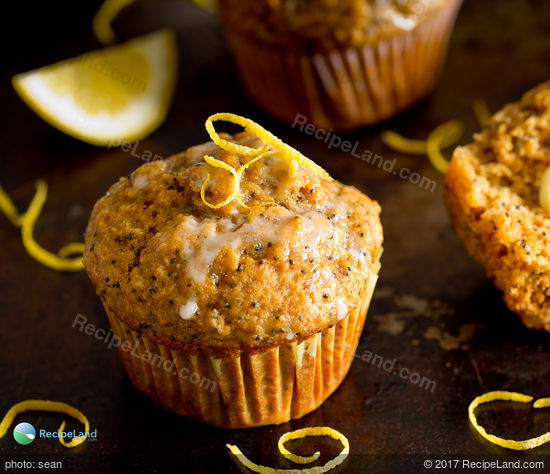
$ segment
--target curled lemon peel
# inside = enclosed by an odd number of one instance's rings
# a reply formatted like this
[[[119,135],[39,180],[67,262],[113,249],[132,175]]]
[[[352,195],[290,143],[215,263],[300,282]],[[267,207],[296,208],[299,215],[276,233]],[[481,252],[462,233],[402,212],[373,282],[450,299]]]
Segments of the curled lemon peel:
[[[31,201],[27,211],[21,220],[21,232],[23,244],[27,251],[34,259],[51,268],[60,271],[79,271],[84,269],[82,261],[82,257],[64,258],[49,252],[39,245],[34,239],[33,235],[35,224],[41,212],[47,196],[47,184],[42,180],[38,180],[36,184],[37,190],[35,195]]]
[[[33,236],[35,224],[40,214],[47,197],[47,184],[42,180],[36,181],[36,192],[27,210],[24,214],[19,214],[15,206],[7,194],[0,188],[0,209],[16,227],[20,227],[22,240],[23,244],[29,255],[39,262],[48,267],[60,271],[79,271],[84,269],[82,261],[82,254],[84,251],[84,244],[79,242],[73,242],[66,245],[59,251],[57,255],[51,253],[43,248],[35,241]],[[66,257],[77,254],[81,254],[79,256],[71,258]]]
[[[269,155],[269,152],[265,152],[255,157],[251,160],[244,164],[237,170],[237,174],[239,182],[239,188],[240,186],[240,181],[241,177],[244,172],[250,165],[259,160]],[[238,204],[245,208],[249,209],[271,205],[275,205],[276,203],[272,201],[265,202],[254,206],[249,206],[245,204],[242,200],[240,195],[240,191],[237,191],[236,198]]]
[[[208,155],[204,155],[205,162],[216,168],[221,168],[230,172],[233,176],[233,189],[229,196],[223,201],[217,204],[212,204],[207,201],[205,197],[205,190],[207,185],[210,178],[210,174],[207,174],[207,177],[203,183],[201,187],[200,194],[202,200],[208,207],[216,209],[224,206],[228,204],[234,200],[238,194],[239,186],[239,176],[234,168],[226,163],[220,160],[218,160]]]
[[[218,145],[222,149],[238,154],[248,156],[255,156],[259,154],[264,153],[269,145],[277,149],[280,153],[280,157],[290,162],[296,162],[325,180],[332,181],[333,179],[324,169],[303,155],[298,151],[278,138],[270,132],[255,122],[242,116],[230,113],[217,113],[208,117],[205,123],[206,129],[212,141]],[[250,147],[234,143],[224,139],[216,132],[213,121],[224,121],[236,124],[241,126],[248,132],[255,135],[264,142],[264,146],[257,148]]]
[[[92,26],[94,33],[97,38],[104,46],[115,42],[116,38],[115,34],[112,28],[111,24],[120,11],[136,0],[105,0],[100,7],[94,16],[92,22]]]
[[[63,421],[58,430],[59,435],[58,438],[60,443],[67,448],[73,448],[83,443],[89,435],[90,427],[88,419],[81,411],[66,403],[47,400],[26,400],[15,404],[8,411],[0,423],[0,439],[6,434],[14,419],[18,415],[27,411],[46,411],[66,414],[80,421],[85,426],[85,435],[73,438],[70,442],[66,442],[62,436],[65,426],[65,421]]]
[[[475,116],[479,124],[482,128],[486,126],[489,123],[491,116],[485,101],[481,99],[475,99],[472,103],[472,108]]]
[[[382,132],[381,137],[382,142],[387,146],[399,152],[410,154],[427,154],[427,140],[413,139],[407,138],[393,131],[387,130]],[[443,149],[447,148],[457,142],[460,137],[455,134],[444,135],[439,146]]]
[[[540,205],[546,212],[550,212],[550,167],[548,167],[543,173],[541,177],[541,182],[539,190],[539,201]]]
[[[537,400],[533,403],[533,407],[536,408],[545,408],[550,407],[550,398],[542,398]]]
[[[449,161],[445,158],[441,152],[441,145],[444,139],[455,142],[460,138],[463,132],[463,125],[458,121],[453,120],[444,123],[435,128],[430,134],[426,142],[427,154],[432,166],[445,175],[449,166]]]
[[[389,147],[399,152],[413,154],[427,154],[432,166],[445,175],[447,171],[449,164],[446,158],[442,155],[441,150],[449,147],[457,142],[463,134],[463,126],[461,122],[453,120],[444,123],[435,128],[430,134],[426,140],[411,139],[404,137],[393,131],[384,131],[381,135],[381,140]]]
[[[64,258],[73,255],[83,254],[85,250],[85,246],[84,243],[78,242],[72,242],[63,246],[58,252],[58,256]]]
[[[528,450],[542,445],[550,441],[550,431],[537,437],[521,441],[506,439],[487,433],[485,429],[477,423],[477,418],[475,414],[475,410],[479,405],[495,401],[510,401],[524,403],[528,403],[534,400],[532,396],[527,395],[516,392],[502,391],[492,391],[476,397],[470,404],[468,409],[469,419],[472,425],[481,436],[490,442],[499,446],[515,450]],[[550,398],[537,399],[533,404],[533,408],[539,408],[550,407]]]
[[[205,195],[206,187],[210,178],[210,174],[207,174],[207,177],[201,186],[200,195],[202,200],[208,207],[216,209],[224,206],[235,200],[236,200],[238,204],[247,209],[275,204],[275,203],[271,201],[252,206],[246,205],[242,200],[240,193],[240,182],[242,175],[248,166],[262,158],[266,157],[271,152],[265,152],[256,156],[236,170],[228,164],[209,155],[204,155],[204,161],[214,167],[224,169],[230,172],[233,176],[233,189],[229,196],[224,200],[216,204],[212,204],[207,201]]]
[[[382,142],[387,146],[395,150],[403,153],[418,154],[426,154],[426,140],[410,139],[405,137],[393,131],[387,130],[382,132],[381,137]]]
[[[20,215],[16,207],[11,199],[5,191],[4,191],[0,185],[0,209],[6,216],[15,227],[20,227],[22,215]]]
[[[341,464],[348,457],[350,450],[348,440],[343,434],[332,428],[328,427],[307,427],[283,434],[279,439],[278,444],[279,450],[284,457],[295,463],[303,464],[313,462],[319,458],[321,453],[317,452],[310,456],[306,457],[296,455],[289,451],[284,447],[284,443],[289,440],[298,439],[310,436],[329,436],[336,440],[340,441],[343,447],[342,451],[334,458],[322,466],[318,466],[301,469],[276,469],[256,464],[249,460],[236,445],[225,445],[230,451],[244,466],[253,471],[262,474],[321,474],[330,470]]]

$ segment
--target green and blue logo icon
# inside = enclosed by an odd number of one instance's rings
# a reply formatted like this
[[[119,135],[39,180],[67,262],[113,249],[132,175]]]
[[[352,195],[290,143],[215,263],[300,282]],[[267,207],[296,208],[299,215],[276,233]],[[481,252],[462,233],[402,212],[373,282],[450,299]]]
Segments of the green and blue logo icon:
[[[18,424],[13,431],[13,435],[16,442],[22,445],[26,445],[31,444],[34,440],[36,436],[36,432],[34,426],[28,423],[24,422]]]

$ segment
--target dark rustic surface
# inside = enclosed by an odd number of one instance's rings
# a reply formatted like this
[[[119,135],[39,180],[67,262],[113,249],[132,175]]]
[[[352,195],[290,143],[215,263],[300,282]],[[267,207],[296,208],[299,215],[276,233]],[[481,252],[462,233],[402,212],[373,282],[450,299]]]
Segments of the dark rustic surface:
[[[396,169],[406,167],[437,181],[437,189],[432,193],[303,134],[271,120],[246,100],[236,81],[216,18],[185,2],[144,2],[127,9],[114,24],[124,39],[168,24],[178,31],[181,58],[178,91],[165,124],[138,147],[166,156],[208,139],[202,125],[205,117],[214,111],[232,111],[255,119],[319,162],[335,177],[359,188],[382,203],[385,240],[382,272],[357,354],[373,353],[437,383],[432,392],[357,358],[341,387],[314,413],[285,425],[227,432],[168,413],[137,392],[126,377],[115,350],[108,350],[103,342],[71,328],[78,312],[98,327],[108,328],[108,321],[85,273],[65,274],[51,271],[27,257],[17,231],[0,215],[0,322],[0,413],[22,399],[43,398],[66,401],[85,411],[99,438],[70,451],[53,440],[38,440],[26,447],[17,445],[9,432],[0,442],[0,461],[61,460],[66,470],[76,472],[240,472],[225,449],[225,443],[237,444],[252,460],[272,465],[281,461],[276,454],[276,442],[281,433],[304,426],[329,425],[348,435],[353,454],[340,472],[423,472],[423,459],[531,459],[529,455],[512,453],[483,441],[469,426],[466,413],[469,402],[479,393],[496,389],[517,390],[537,397],[550,396],[549,334],[525,329],[516,316],[508,311],[478,265],[470,260],[452,230],[441,200],[441,178],[422,157],[409,157],[392,152],[380,143],[379,134],[385,126],[420,138],[445,119],[460,118],[466,126],[465,143],[477,127],[471,108],[472,98],[484,98],[492,111],[550,76],[550,4],[543,0],[466,0],[458,19],[443,77],[435,93],[421,104],[383,126],[366,129],[345,137],[389,160],[397,159]],[[11,75],[98,47],[89,29],[90,18],[100,1],[76,2],[37,2],[31,16],[27,2],[22,2],[3,20],[11,23],[5,34],[0,91],[3,107],[1,119],[0,182],[23,210],[33,193],[33,179],[44,176],[51,190],[36,231],[37,240],[52,251],[68,241],[80,239],[93,204],[120,175],[128,174],[141,163],[138,158],[120,150],[95,148],[66,136],[46,124],[24,105],[9,85]],[[550,414],[503,404],[479,412],[489,429],[509,437],[535,436],[550,429]],[[431,325],[454,335],[468,322],[484,325],[463,349],[447,350],[424,335]],[[63,416],[31,412],[16,419],[54,430]],[[328,453],[323,460],[340,448],[336,442],[313,440],[295,446],[321,447]],[[546,471],[550,470],[550,446],[531,452],[546,461]],[[80,428],[74,420],[69,420],[70,428]]]

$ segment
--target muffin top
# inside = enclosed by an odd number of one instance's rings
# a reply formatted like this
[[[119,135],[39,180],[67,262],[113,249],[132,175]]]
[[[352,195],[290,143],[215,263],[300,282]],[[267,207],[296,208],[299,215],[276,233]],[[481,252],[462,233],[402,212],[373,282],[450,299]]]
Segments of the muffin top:
[[[277,44],[282,42],[297,43],[306,48],[329,50],[341,46],[356,46],[377,41],[390,36],[415,29],[417,25],[451,0],[225,0],[219,0],[221,15],[229,25],[264,41]]]
[[[227,356],[302,339],[335,324],[356,306],[367,281],[377,269],[382,240],[379,205],[356,189],[324,178],[303,166],[294,166],[274,147],[244,169],[238,184],[227,169],[207,163],[223,164],[234,170],[251,161],[250,157],[226,151],[211,141],[166,159],[143,164],[127,178],[121,178],[95,205],[85,235],[84,263],[98,294],[109,310],[131,327],[170,347]],[[245,131],[235,136],[224,136],[229,142],[256,148],[265,144],[254,135]],[[209,207],[224,203],[230,195],[235,199],[217,208]],[[237,183],[240,195],[233,194]]]
[[[509,104],[494,115],[485,129],[475,136],[473,143],[455,150],[445,181],[445,198],[458,233],[463,238],[470,253],[484,265],[489,275],[504,293],[504,298],[509,307],[520,315],[529,327],[550,329],[550,214],[540,205],[539,196],[543,174],[550,165],[550,82],[546,82],[525,94],[520,102]]]

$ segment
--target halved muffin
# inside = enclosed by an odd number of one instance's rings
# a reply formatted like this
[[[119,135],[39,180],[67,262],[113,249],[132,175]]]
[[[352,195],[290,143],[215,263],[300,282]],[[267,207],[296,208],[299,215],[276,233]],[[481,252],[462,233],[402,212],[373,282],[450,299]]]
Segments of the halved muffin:
[[[455,230],[463,240],[469,253],[484,266],[488,275],[503,293],[505,301],[509,308],[520,316],[528,327],[550,330],[550,215],[539,203],[541,177],[550,164],[550,82],[546,82],[526,93],[520,102],[509,104],[493,116],[485,129],[474,137],[473,144],[455,149],[445,181],[444,196]]]
[[[382,238],[379,205],[355,189],[313,171],[314,163],[309,168],[286,160],[283,151],[272,146],[252,158],[208,142],[162,161],[144,164],[128,178],[121,178],[95,206],[86,232],[84,264],[106,309],[115,335],[120,339],[119,351],[126,370],[136,387],[172,411],[223,427],[243,427],[284,422],[312,411],[337,388],[351,364],[378,272]],[[226,136],[224,143],[260,150],[265,144],[253,134],[244,132],[236,137]]]

